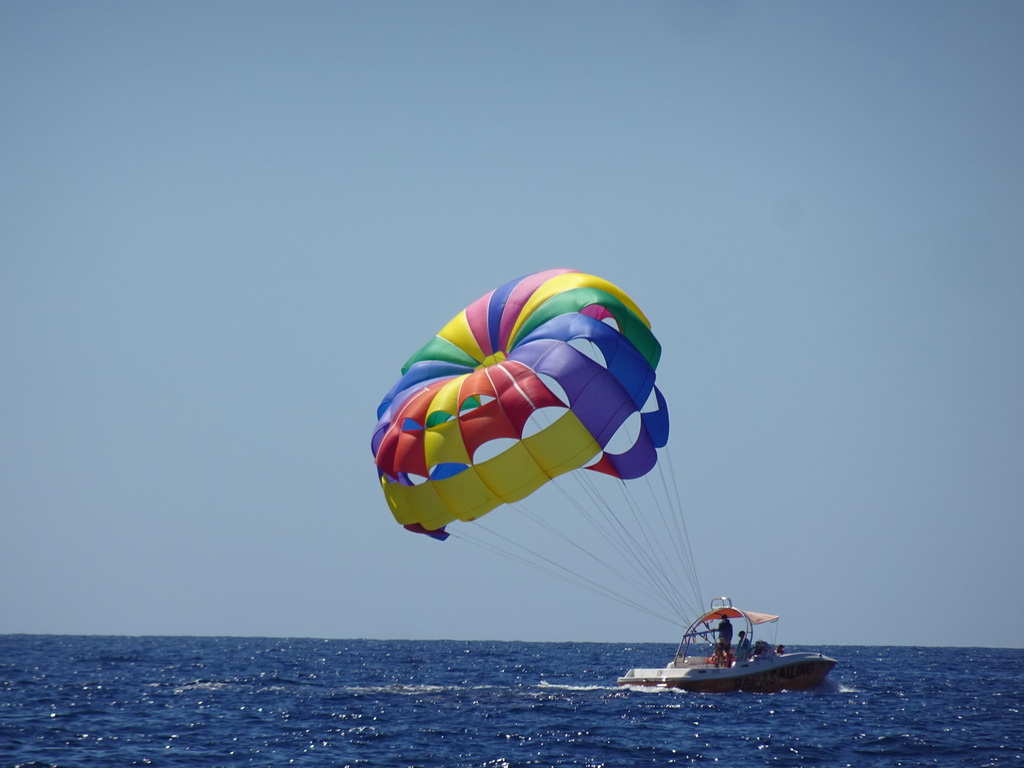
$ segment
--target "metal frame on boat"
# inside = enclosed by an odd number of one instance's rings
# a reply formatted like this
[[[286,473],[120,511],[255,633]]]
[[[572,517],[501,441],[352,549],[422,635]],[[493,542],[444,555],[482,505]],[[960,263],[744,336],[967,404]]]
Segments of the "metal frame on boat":
[[[765,643],[754,644],[753,626],[778,621],[778,616],[736,609],[729,598],[723,597],[712,600],[711,609],[695,620],[684,634],[674,659],[664,668],[633,668],[617,680],[620,686],[675,688],[695,692],[717,692],[744,691],[768,693],[786,690],[809,690],[821,684],[837,661],[819,653],[805,652],[778,654]],[[718,622],[724,617],[745,622],[744,630],[752,645],[752,654],[742,659],[722,658],[715,653]]]

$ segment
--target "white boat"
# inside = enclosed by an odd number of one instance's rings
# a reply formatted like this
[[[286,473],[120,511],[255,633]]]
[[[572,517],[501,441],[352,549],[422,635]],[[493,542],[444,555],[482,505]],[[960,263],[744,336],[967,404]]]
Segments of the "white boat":
[[[747,611],[733,607],[730,598],[722,597],[712,601],[711,608],[692,623],[683,636],[674,659],[663,668],[634,668],[618,679],[618,685],[679,689],[695,692],[717,692],[744,691],[768,693],[786,690],[810,690],[821,684],[837,661],[816,652],[780,653],[763,641],[754,642],[753,634],[754,626],[774,622],[778,616]],[[725,618],[739,622],[750,643],[751,651],[742,658],[732,658],[732,654],[724,655],[718,649],[719,623]]]

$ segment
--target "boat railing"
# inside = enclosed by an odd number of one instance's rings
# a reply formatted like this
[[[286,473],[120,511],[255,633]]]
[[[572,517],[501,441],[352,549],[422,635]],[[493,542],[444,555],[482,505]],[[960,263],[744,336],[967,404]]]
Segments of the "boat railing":
[[[690,655],[691,645],[695,646],[698,642],[703,641],[712,644],[710,637],[717,631],[709,627],[702,630],[692,629],[684,635],[677,650],[675,657],[676,661],[683,661]]]

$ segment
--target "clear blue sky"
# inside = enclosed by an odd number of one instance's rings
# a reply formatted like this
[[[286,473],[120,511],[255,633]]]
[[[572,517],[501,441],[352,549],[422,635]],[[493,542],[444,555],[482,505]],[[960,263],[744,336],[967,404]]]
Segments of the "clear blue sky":
[[[618,283],[646,310],[665,349],[658,379],[673,412],[672,456],[703,587],[752,609],[783,614],[780,642],[1024,646],[1020,554],[1024,533],[1024,9],[1018,2],[491,2],[8,2],[0,15],[0,632],[632,641],[676,641],[677,628],[455,541],[440,543],[402,531],[386,510],[368,447],[377,404],[409,355],[478,295],[527,272],[566,265]]]

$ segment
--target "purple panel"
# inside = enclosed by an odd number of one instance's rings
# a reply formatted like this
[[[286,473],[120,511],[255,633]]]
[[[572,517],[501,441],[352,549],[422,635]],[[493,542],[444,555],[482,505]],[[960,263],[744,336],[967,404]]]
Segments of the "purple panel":
[[[429,530],[419,523],[414,523],[403,526],[409,531],[426,535],[438,540],[443,541],[447,539],[450,535],[443,526],[439,529],[433,530]]]
[[[655,393],[659,408],[653,412],[641,414],[644,425],[650,431],[652,441],[657,448],[667,445],[669,434],[669,418],[666,401],[659,389],[655,388]]]
[[[625,480],[638,478],[644,475],[654,467],[657,461],[657,451],[652,441],[651,436],[646,427],[642,427],[636,444],[623,454],[605,454],[606,459],[614,466],[619,477]]]
[[[563,342],[548,340],[540,340],[517,348],[513,358],[530,366],[537,372],[552,376],[563,388],[569,398],[571,408],[597,442],[603,446],[627,417],[637,409],[630,396],[622,388],[613,375],[600,365]]]
[[[500,335],[501,320],[509,297],[513,290],[524,278],[519,278],[496,289],[492,292],[488,308],[487,324],[491,347],[495,350],[499,350],[501,342]]]
[[[371,449],[374,456],[376,456],[377,452],[385,434],[390,424],[390,420],[384,423],[378,423],[371,440]]]
[[[610,440],[621,425],[637,409],[632,400],[611,375],[606,373],[604,376],[596,377],[589,382],[572,405],[572,410],[602,447]]]
[[[557,316],[538,327],[520,343],[524,346],[543,340],[560,340],[566,342],[576,339],[586,339],[597,345],[604,355],[608,370],[626,391],[630,393],[639,408],[645,402],[655,381],[655,371],[625,336],[592,317],[578,314]]]

